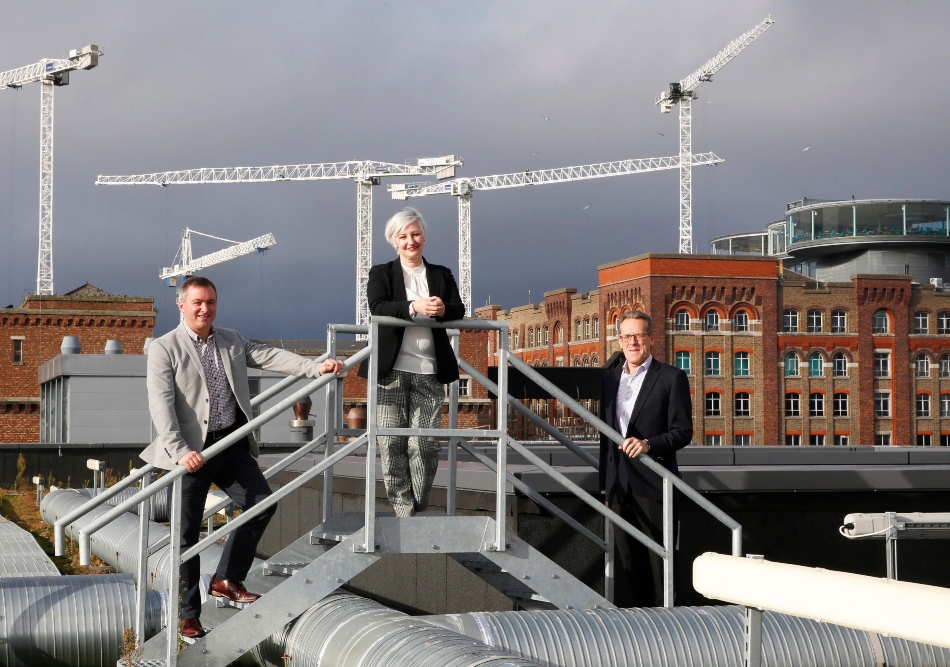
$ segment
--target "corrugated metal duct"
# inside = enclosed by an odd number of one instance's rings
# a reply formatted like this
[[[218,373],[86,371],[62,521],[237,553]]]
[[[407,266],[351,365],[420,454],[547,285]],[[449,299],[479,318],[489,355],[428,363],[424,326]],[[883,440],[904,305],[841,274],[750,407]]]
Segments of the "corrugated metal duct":
[[[457,615],[421,617],[428,621],[546,666],[569,667],[683,667],[720,667],[742,665],[744,610],[738,606],[516,612],[485,612]],[[763,665],[771,667],[944,667],[950,664],[950,650],[929,646],[795,617],[765,612],[763,616]]]
[[[514,656],[502,649],[489,647],[481,642],[391,609],[380,604],[348,593],[337,592],[325,598],[303,614],[289,630],[283,647],[279,646],[280,632],[254,649],[253,654],[265,667],[285,667],[281,655],[290,655],[290,667],[539,667],[538,663],[528,659]]]
[[[138,561],[138,516],[127,512],[94,534],[90,541],[92,553],[119,572],[135,573]],[[49,493],[43,500],[40,507],[43,520],[52,525],[59,518],[79,507],[89,498],[79,490],[59,489]],[[151,589],[166,589],[168,579],[168,550],[166,546],[151,555],[148,561],[148,577],[147,587]],[[79,530],[99,516],[111,510],[110,506],[99,506],[65,529],[67,537],[77,540]],[[200,554],[201,573],[214,573],[222,552],[222,546],[212,545]],[[168,526],[151,522],[149,528],[149,545],[154,544],[168,535]],[[263,562],[256,559],[255,564]]]
[[[60,576],[58,569],[29,532],[21,528],[14,523],[4,518],[0,518],[0,578],[15,577],[46,576]]]
[[[131,574],[108,575],[24,577],[0,579],[0,663],[6,667],[36,667],[50,665],[69,665],[75,667],[97,667],[116,664],[120,655],[124,629],[133,626],[135,611],[135,589]],[[146,631],[148,637],[156,633],[162,620],[163,596],[157,592],[149,592],[147,600]]]
[[[168,521],[170,513],[169,494],[169,489],[166,487],[157,492],[152,498],[152,502],[150,512],[150,520],[160,522],[164,522]],[[114,497],[106,501],[106,505],[115,506],[136,494],[140,489],[137,487],[130,487],[122,490]],[[99,490],[89,489],[76,489],[79,493],[89,498],[99,493]],[[132,510],[132,514],[138,514],[138,506]]]

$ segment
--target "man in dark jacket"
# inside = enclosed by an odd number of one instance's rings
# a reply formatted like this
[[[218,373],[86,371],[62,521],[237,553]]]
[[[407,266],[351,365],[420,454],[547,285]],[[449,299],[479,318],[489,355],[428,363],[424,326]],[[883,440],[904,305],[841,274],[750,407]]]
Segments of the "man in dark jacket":
[[[623,315],[618,336],[625,360],[623,365],[605,375],[602,384],[601,418],[625,437],[622,447],[602,435],[600,451],[600,488],[610,508],[662,546],[662,479],[637,459],[646,453],[677,476],[676,451],[690,443],[692,436],[692,406],[688,378],[683,371],[654,359],[651,350],[654,338],[651,317],[646,313],[635,311]],[[663,560],[621,529],[614,530],[617,559],[615,601],[621,607],[661,606],[663,602]]]

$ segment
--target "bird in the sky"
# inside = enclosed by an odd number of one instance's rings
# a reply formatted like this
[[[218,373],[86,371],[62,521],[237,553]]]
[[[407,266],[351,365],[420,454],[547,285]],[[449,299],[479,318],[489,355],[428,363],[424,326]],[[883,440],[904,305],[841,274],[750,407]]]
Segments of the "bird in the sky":
[[[802,152],[808,151],[810,149],[810,145],[809,147],[804,147],[806,148],[802,149]]]
[[[544,115],[540,116],[545,120],[547,121],[551,121],[554,120]]]
[[[533,153],[528,157],[532,157],[537,155],[541,152],[539,151],[537,151]]]
[[[586,210],[590,208],[589,204],[588,206],[584,206],[583,209],[584,210]]]
[[[664,136],[665,138],[665,134],[661,132],[659,132],[657,133],[661,136]]]

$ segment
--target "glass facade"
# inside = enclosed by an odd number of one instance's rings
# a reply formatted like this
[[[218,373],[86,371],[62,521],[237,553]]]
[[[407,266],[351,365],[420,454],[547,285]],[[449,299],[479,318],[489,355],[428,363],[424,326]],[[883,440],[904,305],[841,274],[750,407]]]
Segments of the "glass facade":
[[[786,241],[788,245],[803,242],[846,237],[885,236],[950,236],[950,205],[939,202],[928,202],[870,201],[866,202],[841,202],[808,209],[790,211],[786,219]]]

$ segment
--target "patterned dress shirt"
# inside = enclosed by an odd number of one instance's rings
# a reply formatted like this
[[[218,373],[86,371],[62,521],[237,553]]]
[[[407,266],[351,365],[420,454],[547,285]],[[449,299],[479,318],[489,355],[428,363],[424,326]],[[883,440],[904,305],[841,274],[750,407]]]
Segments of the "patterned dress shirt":
[[[624,363],[617,395],[617,431],[626,438],[627,428],[648,369],[653,360],[651,354],[632,376],[628,371],[628,365]]]
[[[206,341],[202,341],[194,331],[184,326],[193,342],[200,359],[209,395],[210,406],[209,415],[208,432],[216,431],[230,426],[235,422],[237,406],[236,400],[229,384],[215,341],[213,328]]]

